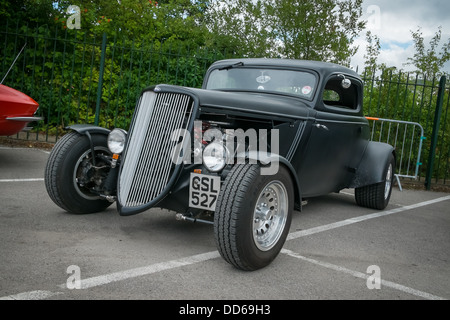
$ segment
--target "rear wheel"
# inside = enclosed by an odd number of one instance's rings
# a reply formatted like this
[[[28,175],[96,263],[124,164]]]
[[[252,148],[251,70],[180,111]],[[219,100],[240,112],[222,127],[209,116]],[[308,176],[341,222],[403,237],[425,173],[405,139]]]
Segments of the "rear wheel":
[[[52,150],[47,163],[45,171],[45,183],[47,191],[51,199],[60,207],[69,212],[79,214],[84,214],[98,212],[105,210],[112,203],[100,197],[98,192],[107,176],[110,169],[109,165],[105,159],[111,155],[107,145],[107,136],[99,134],[92,134],[91,136],[94,147],[95,159],[95,167],[93,164],[93,157],[90,142],[88,137],[72,131],[61,138]]]
[[[358,205],[361,206],[381,210],[385,209],[389,202],[391,196],[394,176],[395,164],[395,159],[391,153],[384,170],[384,179],[382,182],[375,184],[358,188],[355,189],[355,198]]]
[[[270,176],[260,175],[260,166],[247,164],[245,165],[236,165],[228,175],[224,183],[217,205],[214,220],[214,227],[216,243],[220,253],[225,260],[236,267],[243,270],[256,270],[264,267],[271,263],[279,253],[283,246],[290,228],[294,198],[292,181],[289,172],[282,166],[276,175]]]

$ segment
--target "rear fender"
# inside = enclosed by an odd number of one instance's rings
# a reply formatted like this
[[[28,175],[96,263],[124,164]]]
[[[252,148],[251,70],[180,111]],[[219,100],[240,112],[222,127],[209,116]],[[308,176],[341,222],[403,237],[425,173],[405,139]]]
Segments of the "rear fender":
[[[393,154],[395,160],[395,152],[394,148],[390,145],[385,143],[370,141],[368,144],[362,159],[357,170],[354,178],[351,183],[349,187],[352,188],[356,188],[370,185],[379,183],[384,181],[385,177],[385,169],[389,160],[389,156]]]

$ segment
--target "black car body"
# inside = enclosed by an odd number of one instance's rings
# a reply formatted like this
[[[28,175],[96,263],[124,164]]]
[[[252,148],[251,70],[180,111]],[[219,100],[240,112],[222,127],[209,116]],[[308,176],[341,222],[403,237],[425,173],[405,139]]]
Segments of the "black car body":
[[[120,215],[131,215],[156,207],[165,208],[179,213],[178,217],[190,220],[208,221],[207,216],[212,217],[217,246],[225,260],[243,270],[254,270],[265,266],[273,260],[281,249],[289,230],[291,215],[294,208],[301,210],[302,200],[348,188],[355,188],[356,202],[362,206],[384,210],[389,201],[395,164],[395,153],[393,147],[387,144],[369,141],[369,125],[363,114],[363,83],[356,72],[338,65],[320,62],[278,59],[234,59],[215,62],[206,73],[202,89],[189,88],[162,84],[146,88],[141,94],[128,132],[116,129],[110,133],[107,129],[85,125],[74,125],[71,132],[58,142],[49,159],[46,176],[46,183],[49,194],[58,205],[68,211],[82,213],[101,211],[116,199]],[[67,170],[71,173],[64,177],[63,172]]]

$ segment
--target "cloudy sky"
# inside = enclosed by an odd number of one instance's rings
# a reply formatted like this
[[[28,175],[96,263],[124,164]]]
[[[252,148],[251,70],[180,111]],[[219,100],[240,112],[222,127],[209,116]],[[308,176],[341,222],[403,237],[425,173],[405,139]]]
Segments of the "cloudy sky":
[[[385,63],[389,66],[393,66],[406,71],[415,69],[410,66],[404,66],[403,63],[407,62],[407,57],[413,57],[415,51],[410,30],[416,31],[420,25],[427,47],[430,40],[438,30],[438,26],[442,26],[442,36],[440,44],[444,44],[450,37],[450,0],[364,0],[363,8],[364,12],[363,19],[368,20],[368,28],[361,33],[361,37],[355,41],[355,44],[360,46],[358,52],[352,60],[351,64],[354,69],[358,65],[360,71],[364,64],[364,56],[366,45],[365,36],[367,29],[380,38],[381,46],[381,52],[379,58],[379,63]],[[450,63],[447,63],[444,68],[446,72],[450,72]]]

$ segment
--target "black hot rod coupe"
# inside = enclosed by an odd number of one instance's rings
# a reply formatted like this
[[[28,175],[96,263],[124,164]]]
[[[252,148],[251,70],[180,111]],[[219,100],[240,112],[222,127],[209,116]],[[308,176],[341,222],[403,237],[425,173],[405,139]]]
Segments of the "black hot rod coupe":
[[[208,69],[201,89],[161,84],[144,89],[138,100],[128,132],[118,128],[111,130],[90,125],[74,125],[69,127],[70,131],[59,140],[50,154],[45,174],[46,188],[52,200],[64,210],[79,214],[103,211],[113,202],[117,202],[118,212],[122,215],[132,215],[156,207],[176,211],[179,219],[213,223],[217,248],[224,259],[239,269],[254,270],[267,266],[279,253],[288,235],[293,209],[301,210],[302,200],[348,188],[355,188],[356,203],[361,206],[382,210],[387,206],[391,194],[395,164],[395,152],[393,147],[387,144],[369,141],[369,124],[363,113],[363,84],[359,76],[350,69],[332,63],[281,59],[233,59],[214,62]]]

